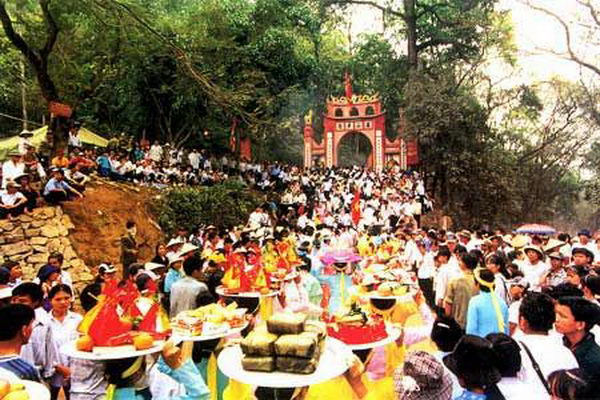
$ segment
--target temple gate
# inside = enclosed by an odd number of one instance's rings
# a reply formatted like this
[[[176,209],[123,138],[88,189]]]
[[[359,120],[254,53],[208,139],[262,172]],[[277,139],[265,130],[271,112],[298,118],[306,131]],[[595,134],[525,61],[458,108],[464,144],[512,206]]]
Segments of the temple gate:
[[[418,154],[408,154],[416,152],[416,142],[406,142],[401,138],[402,131],[393,142],[387,138],[385,128],[385,117],[386,113],[382,108],[381,101],[378,94],[370,95],[356,95],[352,93],[352,86],[350,74],[345,75],[345,96],[339,97],[330,96],[326,105],[326,112],[323,116],[323,138],[320,143],[315,140],[312,122],[312,110],[305,116],[304,135],[304,167],[311,168],[316,162],[328,167],[339,166],[338,147],[343,138],[348,134],[357,133],[364,135],[369,141],[371,145],[371,153],[367,160],[367,167],[380,171],[392,160],[404,168],[418,163]]]

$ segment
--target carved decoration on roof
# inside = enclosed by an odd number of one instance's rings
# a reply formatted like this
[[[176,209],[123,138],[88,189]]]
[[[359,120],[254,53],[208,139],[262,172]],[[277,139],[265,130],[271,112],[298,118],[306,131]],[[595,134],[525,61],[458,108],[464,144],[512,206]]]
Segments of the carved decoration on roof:
[[[352,95],[350,100],[345,96],[338,97],[330,96],[327,102],[341,105],[350,104],[362,104],[371,103],[379,101],[379,93],[376,93],[372,95]]]

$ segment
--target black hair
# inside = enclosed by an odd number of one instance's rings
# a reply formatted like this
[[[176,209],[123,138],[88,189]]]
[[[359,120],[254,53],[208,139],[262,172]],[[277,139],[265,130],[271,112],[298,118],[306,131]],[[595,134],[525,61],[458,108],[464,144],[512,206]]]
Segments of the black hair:
[[[494,275],[490,270],[482,268],[476,272],[481,280],[482,280],[489,283],[493,283],[495,279]],[[482,285],[478,283],[481,292],[491,292],[491,290],[489,287]]]
[[[568,267],[568,271],[572,271],[576,273],[580,278],[580,279],[584,279],[590,272],[590,270],[584,265],[572,265]]]
[[[49,261],[49,260],[54,258],[54,259],[58,260],[59,264],[63,265],[62,264],[64,261],[64,257],[62,253],[58,252],[54,252],[50,254],[47,260]]]
[[[547,380],[553,396],[565,400],[591,399],[595,398],[592,385],[584,378],[581,369],[574,369],[568,370],[562,369],[551,372],[547,379]]]
[[[114,384],[117,388],[122,387],[128,387],[140,377],[140,373],[145,370],[145,362],[143,359],[141,368],[131,376],[126,378],[122,378],[123,373],[133,365],[138,358],[134,357],[132,358],[127,358],[115,360],[109,360],[105,362],[105,375],[109,384]]]
[[[12,295],[14,297],[26,296],[30,297],[33,303],[42,303],[44,295],[40,285],[36,284],[32,282],[25,282],[13,288]]]
[[[571,239],[570,238],[569,234],[565,233],[560,233],[557,237],[557,239],[560,241],[567,242]]]
[[[133,263],[129,265],[128,270],[128,276],[130,276],[131,277],[136,275],[139,271],[139,270],[144,269],[144,268],[143,264],[139,263]]]
[[[583,287],[587,288],[591,291],[593,295],[600,295],[600,276],[590,274],[585,277],[582,282]]]
[[[59,284],[53,287],[52,287],[48,294],[48,299],[52,299],[60,292],[64,292],[68,294],[72,297],[73,295],[72,289],[67,285],[65,284]]]
[[[9,283],[10,279],[10,270],[5,267],[0,267],[0,285],[6,285]]]
[[[297,267],[298,269],[299,270],[309,272],[311,271],[311,264],[309,259],[309,262],[303,261],[303,264],[302,264]]]
[[[186,259],[183,264],[183,268],[187,276],[192,276],[192,274],[196,271],[201,269],[203,265],[203,262],[201,258],[196,254]]]
[[[531,330],[538,332],[548,332],[552,327],[556,318],[554,308],[554,304],[552,298],[546,294],[534,292],[528,292],[521,301],[519,309],[519,316],[526,320]]]
[[[126,223],[126,229],[130,229],[136,226],[135,222],[133,220],[128,220]]]
[[[562,297],[571,296],[576,296],[583,297],[583,291],[577,287],[577,286],[567,282],[563,282],[555,286],[550,286],[542,289],[542,293],[547,294],[555,300],[557,300]]]
[[[444,256],[448,258],[452,257],[451,256],[451,253],[449,249],[445,246],[443,246],[439,248],[437,255],[438,257],[440,256]]]
[[[491,333],[486,336],[486,339],[492,343],[494,351],[497,355],[497,366],[500,372],[503,377],[516,377],[521,368],[522,361],[520,351],[520,347],[514,339],[503,333]]]
[[[463,335],[462,327],[452,318],[444,316],[439,316],[434,323],[431,333],[431,339],[436,345],[441,352],[451,352]]]
[[[143,273],[136,277],[135,282],[137,289],[141,292],[145,290],[146,290],[148,282],[152,280],[152,278],[147,274]]]
[[[479,261],[477,262],[483,266],[484,266],[484,256],[482,251],[478,249],[473,249],[468,253],[475,257]]]
[[[471,271],[477,268],[479,262],[477,258],[473,255],[465,252],[465,253],[461,254],[461,260],[466,267]]]
[[[0,321],[11,322],[9,323],[5,323],[2,329],[0,329],[0,341],[6,341],[14,339],[22,328],[23,327],[28,325],[35,319],[35,314],[33,309],[23,304],[11,304],[4,307],[0,308]]]
[[[575,319],[577,321],[585,322],[585,329],[588,333],[594,326],[600,322],[600,306],[597,305],[582,297],[575,297],[571,296],[569,297],[563,297],[558,299],[558,303],[569,308]]]

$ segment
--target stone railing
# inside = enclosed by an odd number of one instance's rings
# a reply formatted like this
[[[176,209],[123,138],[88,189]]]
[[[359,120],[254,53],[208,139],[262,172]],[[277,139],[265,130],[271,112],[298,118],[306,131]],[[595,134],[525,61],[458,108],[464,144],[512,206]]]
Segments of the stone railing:
[[[69,230],[74,229],[74,225],[68,215],[64,214],[60,207],[42,207],[36,209],[29,215],[24,214],[13,220],[0,220],[0,257],[7,261],[17,261],[22,265],[24,274],[23,280],[30,280],[35,277],[40,267],[46,264],[49,255],[54,252],[61,252],[64,256],[63,268],[70,272],[75,287],[79,290],[94,278],[85,264],[76,253],[69,238]]]

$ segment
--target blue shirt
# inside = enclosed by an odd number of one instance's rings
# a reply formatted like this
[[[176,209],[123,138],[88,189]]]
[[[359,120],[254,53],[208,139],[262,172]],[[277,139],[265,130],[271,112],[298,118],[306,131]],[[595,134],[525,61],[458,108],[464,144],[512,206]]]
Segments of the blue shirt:
[[[47,183],[44,189],[44,195],[48,195],[51,191],[58,190],[62,190],[67,191],[72,190],[68,183],[67,184],[64,180],[60,181],[56,180],[56,178],[51,178]]]
[[[164,292],[166,293],[170,293],[172,285],[180,279],[182,278],[182,274],[177,270],[173,268],[170,268],[167,273],[165,277],[164,286]]]
[[[465,391],[459,396],[454,398],[454,400],[484,400],[488,397],[484,394],[481,394],[472,392],[467,390],[463,390]]]
[[[0,356],[0,368],[10,371],[20,379],[29,380],[33,381],[40,382],[40,377],[38,371],[35,367],[24,360],[19,356],[10,355],[12,356]]]
[[[110,161],[109,161],[108,157],[103,155],[104,156],[99,156],[96,160],[100,167],[106,169],[110,169],[111,167]]]
[[[466,327],[466,333],[483,337],[491,333],[509,333],[508,312],[508,308],[504,300],[499,298],[494,292],[483,292],[471,298],[468,307]],[[495,296],[500,306],[501,313],[504,323],[504,332],[499,332],[498,318],[492,300],[492,296]]]
[[[352,286],[352,277],[344,273],[338,272],[332,275],[322,275],[324,279],[322,280],[330,287],[330,297],[328,307],[328,312],[331,314],[335,314],[344,304],[350,297],[348,291]],[[342,293],[342,281],[343,279],[344,293]]]

